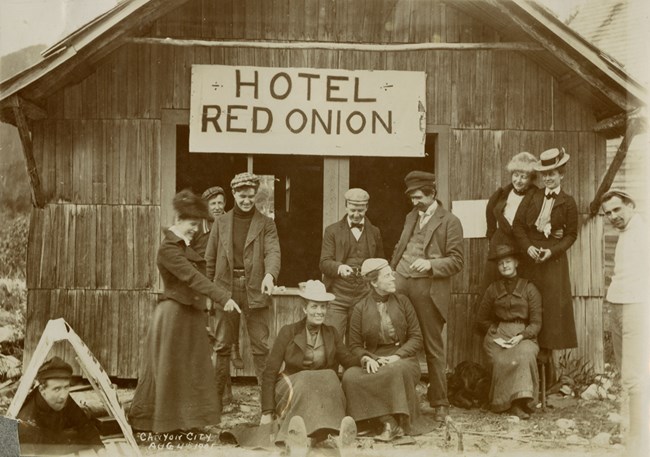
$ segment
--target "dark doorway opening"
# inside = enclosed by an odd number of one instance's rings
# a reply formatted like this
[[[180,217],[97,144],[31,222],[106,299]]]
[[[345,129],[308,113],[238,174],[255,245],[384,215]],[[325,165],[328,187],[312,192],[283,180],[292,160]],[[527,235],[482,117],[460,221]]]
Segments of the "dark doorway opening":
[[[350,157],[350,187],[361,187],[370,193],[370,203],[367,216],[373,224],[379,227],[381,231],[386,256],[389,261],[402,230],[405,216],[413,207],[404,192],[405,188],[403,179],[407,173],[413,170],[435,171],[434,155],[436,135],[430,134],[426,136],[425,151],[425,157],[421,158]]]
[[[226,211],[233,207],[233,199],[229,189],[230,181],[234,175],[247,170],[248,157],[252,157],[253,169],[255,174],[274,177],[274,209],[273,214],[280,241],[282,260],[281,272],[276,284],[280,286],[295,287],[301,282],[311,279],[320,279],[319,261],[322,236],[323,206],[323,158],[319,156],[269,155],[253,154],[249,156],[241,154],[189,153],[189,126],[179,124],[177,128],[176,143],[176,191],[187,188],[200,195],[208,187],[219,185],[226,191]]]

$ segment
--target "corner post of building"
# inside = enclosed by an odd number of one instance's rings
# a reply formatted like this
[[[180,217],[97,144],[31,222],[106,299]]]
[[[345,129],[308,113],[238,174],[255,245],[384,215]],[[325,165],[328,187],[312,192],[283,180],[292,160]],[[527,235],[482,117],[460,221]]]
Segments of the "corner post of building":
[[[43,208],[45,204],[45,200],[33,152],[33,146],[31,133],[24,109],[24,101],[18,95],[14,95],[11,100],[11,105],[15,120],[15,124],[18,130],[27,172],[29,178],[33,205],[39,208]]]
[[[323,162],[323,187],[324,191],[323,198],[323,230],[329,225],[337,221],[343,217],[343,209],[345,205],[344,193],[349,189],[349,178],[350,162],[348,157],[324,157]]]
[[[643,131],[647,126],[644,119],[638,115],[633,116],[629,116],[626,122],[626,130],[616,153],[603,178],[589,207],[590,216],[592,217],[598,214],[600,207],[600,201],[605,192],[611,187],[616,175],[626,156],[630,145],[635,136]]]

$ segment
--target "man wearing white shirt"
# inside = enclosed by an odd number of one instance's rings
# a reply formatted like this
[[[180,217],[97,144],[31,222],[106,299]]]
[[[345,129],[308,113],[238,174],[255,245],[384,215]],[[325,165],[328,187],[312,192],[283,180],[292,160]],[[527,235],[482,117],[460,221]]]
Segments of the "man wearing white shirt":
[[[391,267],[396,271],[396,283],[398,292],[407,296],[413,304],[421,328],[428,370],[429,384],[427,394],[430,406],[434,409],[435,420],[443,422],[450,411],[447,396],[445,344],[442,337],[442,333],[447,317],[447,311],[451,298],[451,277],[462,270],[464,260],[462,227],[458,218],[443,207],[436,197],[435,174],[422,171],[412,171],[405,177],[406,193],[414,207],[406,217],[404,227],[391,261]]]
[[[647,296],[648,262],[648,227],[642,217],[635,212],[635,203],[629,194],[619,189],[611,189],[602,196],[601,203],[602,209],[609,221],[619,233],[614,259],[614,269],[611,282],[608,289],[606,299],[609,303],[612,341],[616,360],[621,372],[623,387],[628,394],[629,406],[629,433],[627,443],[627,447],[629,455],[647,455],[640,452],[647,449],[641,441],[646,440],[648,403],[647,397],[650,383],[648,340],[645,336],[648,326]]]
[[[350,317],[353,308],[365,295],[369,291],[368,286],[359,274],[361,264],[368,258],[384,258],[384,250],[380,230],[370,222],[366,215],[370,196],[365,190],[358,188],[351,188],[345,194],[346,214],[343,219],[327,227],[324,232],[320,260],[320,269],[324,276],[323,281],[328,291],[334,294],[336,298],[330,304],[326,317],[325,323],[336,328],[340,336],[346,336]]]

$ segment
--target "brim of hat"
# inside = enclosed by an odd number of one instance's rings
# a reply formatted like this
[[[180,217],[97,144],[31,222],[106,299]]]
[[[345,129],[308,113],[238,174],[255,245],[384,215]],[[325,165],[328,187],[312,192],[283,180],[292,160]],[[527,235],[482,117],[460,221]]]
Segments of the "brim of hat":
[[[499,260],[503,258],[510,257],[519,258],[520,254],[521,253],[514,251],[516,252],[512,252],[504,254],[500,254],[498,255],[494,254],[488,257],[488,260],[493,261]]]
[[[38,380],[55,379],[70,379],[72,376],[72,371],[64,369],[56,369],[50,370],[42,374],[36,376]]]
[[[556,164],[551,165],[547,166],[536,165],[534,169],[536,170],[534,171],[545,171],[554,169],[559,167],[565,164],[569,161],[570,157],[570,155],[565,153],[562,159]]]
[[[310,294],[302,292],[298,294],[303,298],[307,300],[319,302],[327,302],[331,301],[335,299],[335,295],[330,293],[318,294]]]
[[[406,194],[408,195],[411,192],[419,190],[422,188],[427,186],[427,184],[418,184],[416,185],[412,185],[406,188],[405,193]]]

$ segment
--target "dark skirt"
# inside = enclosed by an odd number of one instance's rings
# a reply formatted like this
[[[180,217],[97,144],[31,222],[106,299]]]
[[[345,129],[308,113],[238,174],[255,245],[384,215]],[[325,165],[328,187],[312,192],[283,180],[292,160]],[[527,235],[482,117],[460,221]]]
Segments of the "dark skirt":
[[[547,349],[567,349],[577,347],[577,339],[575,323],[568,261],[566,253],[562,254],[542,263],[534,263],[527,254],[526,271],[530,279],[538,289],[542,297],[542,326],[538,337],[539,347]],[[538,247],[550,248],[558,242],[552,238],[548,240],[535,240],[534,245]]]
[[[294,416],[303,417],[308,437],[320,432],[338,432],[342,420],[345,416],[346,400],[337,374],[331,368],[321,370],[306,370],[289,375],[281,374],[275,386],[276,416],[279,423],[279,430],[275,439],[275,444],[282,444],[285,440],[290,419]]]
[[[347,413],[357,421],[378,418],[382,416],[399,414],[403,415],[401,424],[407,434],[423,433],[419,429],[418,425],[420,418],[418,394],[415,389],[421,374],[419,364],[416,358],[411,357],[380,367],[377,373],[370,374],[360,367],[351,367],[345,371],[342,382],[347,401]]]
[[[525,339],[512,348],[504,349],[492,340],[500,337],[507,341],[525,329],[524,323],[501,323],[496,327],[491,327],[484,339],[483,347],[491,364],[492,372],[490,395],[490,407],[495,412],[502,412],[507,410],[511,407],[514,400],[521,399],[536,399],[538,395],[538,374],[536,358],[540,348],[534,340]]]
[[[155,307],[146,341],[145,353],[129,416],[133,428],[161,433],[176,430],[184,430],[218,424],[220,420],[221,402],[217,395],[216,379],[214,369],[211,362],[211,348],[206,329],[205,313],[172,300],[164,300]]]

